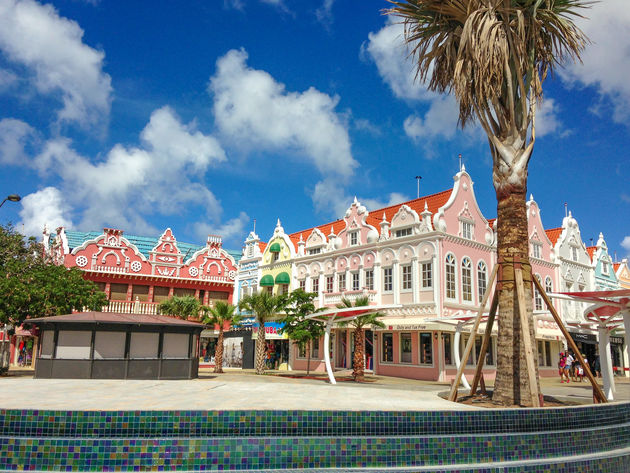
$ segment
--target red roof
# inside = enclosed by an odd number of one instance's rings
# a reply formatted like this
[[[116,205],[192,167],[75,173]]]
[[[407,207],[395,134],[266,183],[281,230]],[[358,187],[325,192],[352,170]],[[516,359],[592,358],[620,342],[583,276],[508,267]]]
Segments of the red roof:
[[[262,254],[264,251],[267,245],[267,243],[261,241],[261,242],[258,243],[259,248]]]
[[[134,314],[130,314],[103,312],[79,312],[75,313],[41,318],[27,319],[26,323],[45,323],[49,322],[56,323],[105,323],[131,325],[159,325],[182,326],[204,328],[203,324],[189,321],[174,317],[161,315]]]
[[[590,257],[591,261],[593,261],[594,253],[596,251],[597,247],[595,246],[590,246],[586,248],[586,249]]]
[[[619,268],[621,265],[621,263],[613,263],[613,267],[615,272],[617,272]]]
[[[495,218],[491,219],[488,220],[488,225],[492,228],[494,229],[495,223],[497,219]]]
[[[387,207],[374,210],[370,210],[366,222],[374,227],[378,230],[384,214],[387,221],[390,222],[402,205],[406,205],[416,212],[420,215],[425,209],[425,202],[429,211],[433,214],[439,210],[449,199],[453,189],[449,189],[444,191]],[[333,230],[336,235],[345,228],[345,222],[342,218],[333,222],[328,223],[290,234],[289,236],[296,246],[296,249],[301,234],[304,242],[316,227],[327,237],[330,233],[330,227],[333,226]]]
[[[549,229],[545,230],[546,233],[548,237],[551,241],[554,247],[558,239],[561,234],[563,229],[562,227],[557,227],[559,228]]]

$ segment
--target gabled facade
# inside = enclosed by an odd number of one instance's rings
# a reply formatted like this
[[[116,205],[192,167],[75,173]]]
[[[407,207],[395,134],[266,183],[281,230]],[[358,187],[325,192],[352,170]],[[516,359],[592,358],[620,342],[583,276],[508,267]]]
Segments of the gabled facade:
[[[630,288],[630,269],[628,265],[628,260],[624,259],[619,263],[614,263],[615,274],[618,280],[620,288]]]
[[[614,269],[613,261],[608,252],[607,244],[604,239],[603,233],[600,232],[599,236],[592,259],[594,270],[594,278],[595,290],[614,290],[620,288],[618,279]]]
[[[258,292],[258,284],[261,278],[261,270],[260,265],[266,244],[261,242],[258,235],[253,230],[247,237],[244,243],[244,247],[242,253],[238,266],[237,282],[234,300],[234,304],[237,305],[239,300],[244,296],[253,294]]]

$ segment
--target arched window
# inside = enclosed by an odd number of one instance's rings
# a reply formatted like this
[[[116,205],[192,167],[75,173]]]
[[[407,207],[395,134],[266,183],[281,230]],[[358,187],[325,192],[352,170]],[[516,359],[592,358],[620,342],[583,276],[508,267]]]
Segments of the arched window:
[[[544,309],[543,308],[543,302],[542,297],[540,293],[536,287],[534,287],[534,294],[535,310],[539,311]],[[534,275],[541,284],[542,286],[542,281],[540,276],[538,275]]]
[[[455,267],[455,259],[453,255],[449,254],[446,258],[446,272],[445,270],[446,278],[446,297],[449,299],[454,299],[456,298]]]
[[[468,302],[472,302],[472,264],[470,258],[464,258],[461,265],[462,275],[462,299]]]
[[[479,261],[477,268],[478,290],[478,299],[480,304],[486,291],[487,285],[487,267],[484,261]]]
[[[552,280],[551,279],[548,275],[545,279],[545,292],[548,294],[553,292]]]

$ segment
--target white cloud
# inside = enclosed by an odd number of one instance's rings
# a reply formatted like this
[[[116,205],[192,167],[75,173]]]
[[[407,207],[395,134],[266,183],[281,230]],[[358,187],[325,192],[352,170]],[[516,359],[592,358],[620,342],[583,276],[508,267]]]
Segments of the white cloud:
[[[317,20],[326,26],[330,26],[333,21],[332,8],[335,0],[323,0],[322,5],[316,9],[315,13]]]
[[[413,115],[405,119],[404,126],[405,133],[416,142],[425,139],[433,137],[441,137],[447,139],[451,139],[454,137],[457,127],[459,112],[458,106],[454,98],[450,95],[436,98],[431,104],[424,117]]]
[[[285,87],[265,71],[252,69],[246,65],[247,53],[243,50],[231,50],[217,61],[217,70],[210,82],[209,89],[214,95],[214,106],[215,122],[224,137],[234,145],[249,149],[291,152],[316,166],[322,174],[332,174],[349,177],[357,165],[351,154],[347,125],[334,110],[339,100],[312,88],[302,92],[288,92]]]
[[[536,137],[542,137],[549,134],[557,134],[561,137],[565,137],[571,130],[561,130],[564,126],[557,116],[560,108],[557,104],[554,99],[547,97],[543,101],[537,108],[536,113]]]
[[[141,134],[142,147],[126,147],[119,144],[114,146],[100,162],[92,162],[72,149],[70,139],[60,138],[49,140],[35,160],[35,166],[42,172],[57,172],[63,181],[62,189],[66,197],[76,207],[82,208],[81,227],[94,229],[105,224],[116,225],[127,230],[145,233],[158,230],[150,227],[142,216],[151,212],[172,215],[191,205],[199,205],[206,209],[207,218],[219,220],[221,212],[221,206],[212,192],[200,181],[208,168],[225,160],[225,153],[214,137],[203,135],[192,124],[186,125],[182,124],[171,109],[164,107],[153,112],[149,122]]]
[[[566,69],[560,71],[562,78],[570,84],[578,84],[595,87],[603,96],[610,101],[614,110],[613,119],[618,122],[626,123],[630,115],[630,65],[630,11],[627,0],[607,0],[600,2],[594,3],[590,9],[583,11],[587,19],[580,19],[576,22],[592,41],[582,55],[583,64],[569,64]]]
[[[104,53],[82,43],[83,31],[76,22],[60,17],[57,11],[50,5],[42,5],[32,0],[3,0],[0,4],[0,49],[11,62],[27,69],[30,83],[41,94],[59,97],[63,105],[57,117],[60,122],[74,122],[84,127],[92,126],[100,122],[109,114],[112,88],[110,76],[102,71]]]
[[[375,210],[391,206],[405,202],[411,200],[411,199],[403,194],[396,192],[390,193],[387,201],[382,201],[378,199],[361,199],[361,203],[366,206],[367,210],[371,212]]]
[[[22,198],[21,203],[22,209],[20,213],[25,234],[40,237],[45,225],[52,231],[59,226],[72,227],[72,222],[68,216],[69,206],[64,202],[63,193],[54,187],[47,187]]]
[[[312,198],[317,211],[338,218],[344,214],[346,210],[352,202],[351,198],[345,193],[344,185],[336,179],[332,177],[328,177],[316,183],[312,193]]]
[[[383,134],[380,128],[372,123],[366,119],[354,119],[353,122],[354,126],[357,130],[364,131],[375,136],[379,136]]]
[[[627,252],[626,256],[629,257],[630,257],[630,236],[627,236],[622,240],[621,245]]]
[[[0,91],[8,88],[17,83],[18,79],[17,75],[11,71],[4,69],[0,69]]]
[[[224,242],[231,240],[241,243],[243,238],[245,226],[250,220],[249,216],[244,212],[240,212],[239,216],[228,221],[220,225],[213,225],[203,222],[199,222],[194,225],[195,232],[199,238],[205,239],[206,236],[212,234],[221,236]]]
[[[24,122],[19,120],[8,118],[0,120],[0,163],[4,164],[15,165],[27,163],[28,158],[25,152],[25,147],[28,141],[32,139],[35,135],[35,131],[31,126]]]

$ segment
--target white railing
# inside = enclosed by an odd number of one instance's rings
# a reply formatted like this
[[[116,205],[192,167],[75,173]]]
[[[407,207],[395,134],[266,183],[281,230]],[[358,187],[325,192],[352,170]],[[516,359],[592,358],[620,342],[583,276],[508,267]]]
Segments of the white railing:
[[[102,308],[102,312],[110,312],[131,314],[152,315],[158,315],[158,303],[151,303],[136,301],[110,301],[109,304]]]
[[[373,291],[364,289],[359,291],[349,291],[329,293],[324,293],[324,305],[329,306],[340,304],[343,298],[347,299],[353,303],[358,299],[362,297],[368,297],[369,303],[375,302],[376,298],[376,291]]]

